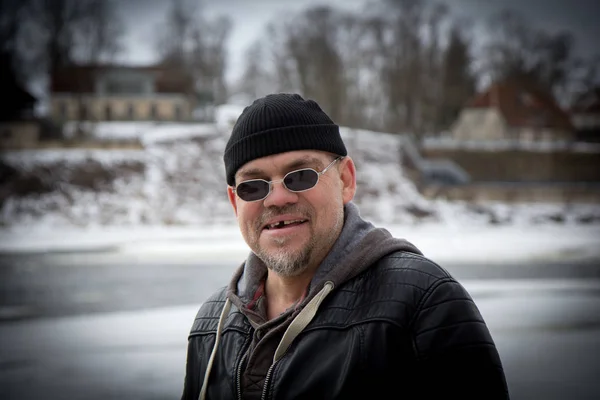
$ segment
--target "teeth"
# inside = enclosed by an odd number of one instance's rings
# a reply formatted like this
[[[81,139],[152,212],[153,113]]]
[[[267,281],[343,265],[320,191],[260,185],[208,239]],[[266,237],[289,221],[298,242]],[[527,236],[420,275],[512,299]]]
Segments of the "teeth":
[[[269,229],[272,229],[288,225],[295,223],[300,223],[304,221],[302,220],[291,220],[287,221],[281,221],[276,223],[270,224],[266,227]]]

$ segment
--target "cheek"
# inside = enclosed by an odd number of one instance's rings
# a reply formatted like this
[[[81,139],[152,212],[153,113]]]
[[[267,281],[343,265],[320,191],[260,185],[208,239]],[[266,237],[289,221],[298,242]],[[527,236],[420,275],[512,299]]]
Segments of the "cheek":
[[[258,207],[254,204],[242,204],[244,205],[238,203],[237,212],[237,218],[239,223],[242,228],[252,228],[260,216],[260,207]]]
[[[319,192],[311,193],[311,196],[306,198],[307,202],[314,211],[318,214],[320,214],[318,219],[321,218],[328,219],[332,217],[332,210],[340,206],[341,202],[342,202],[340,189],[329,186],[328,190],[324,190]]]
[[[319,196],[323,201],[328,202],[337,201],[342,198],[343,194],[343,186],[341,180],[336,180],[329,182],[327,184],[319,194]]]

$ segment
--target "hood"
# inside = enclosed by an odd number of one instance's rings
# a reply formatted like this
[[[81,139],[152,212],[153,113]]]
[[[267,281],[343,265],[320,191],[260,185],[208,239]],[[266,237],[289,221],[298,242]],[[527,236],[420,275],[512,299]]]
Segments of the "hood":
[[[323,287],[326,282],[331,282],[335,288],[353,278],[370,267],[381,258],[396,251],[405,251],[421,255],[421,251],[407,240],[395,238],[385,229],[376,227],[371,223],[361,218],[358,207],[351,202],[345,205],[344,225],[340,235],[327,256],[323,259],[312,280],[307,295],[300,306],[309,302]],[[234,275],[228,289],[228,298],[239,308],[250,301],[258,288],[267,271],[267,267],[254,253],[250,253],[247,259]]]

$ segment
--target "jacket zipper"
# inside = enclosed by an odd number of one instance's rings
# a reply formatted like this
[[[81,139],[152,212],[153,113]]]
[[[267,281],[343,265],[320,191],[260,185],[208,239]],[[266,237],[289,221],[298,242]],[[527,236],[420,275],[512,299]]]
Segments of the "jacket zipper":
[[[271,377],[272,371],[274,368],[276,364],[276,362],[274,362],[269,368],[266,375],[263,388],[263,392],[261,396],[261,400],[266,400],[266,396],[268,388],[268,385]]]
[[[237,370],[236,379],[238,400],[242,400],[241,381],[242,368],[246,358],[247,358],[249,350],[249,348],[246,348],[246,350],[244,354],[240,360]],[[247,339],[245,345],[245,346],[249,345],[251,339]]]

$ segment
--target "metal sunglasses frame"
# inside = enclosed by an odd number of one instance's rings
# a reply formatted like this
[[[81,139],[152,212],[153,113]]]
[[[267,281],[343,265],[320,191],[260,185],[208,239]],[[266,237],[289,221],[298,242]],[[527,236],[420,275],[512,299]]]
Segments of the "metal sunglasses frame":
[[[326,167],[320,172],[312,168],[304,168],[288,172],[282,179],[277,180],[267,181],[263,179],[253,179],[240,182],[237,186],[232,188],[233,193],[234,193],[242,200],[246,202],[255,202],[263,200],[269,195],[272,191],[273,184],[278,183],[283,183],[284,188],[289,191],[295,193],[299,193],[303,192],[308,191],[316,187],[319,182],[321,175],[325,174],[335,163],[342,160],[345,156],[340,156],[334,160]],[[317,175],[317,180],[315,184],[311,187],[307,189],[301,190],[293,190],[287,187],[284,182],[287,176],[291,174],[307,170],[314,171]],[[237,192],[237,187],[242,184],[250,182],[255,182],[257,181],[263,182],[267,183],[269,189],[265,196],[259,199],[253,200],[245,200],[241,198]]]

